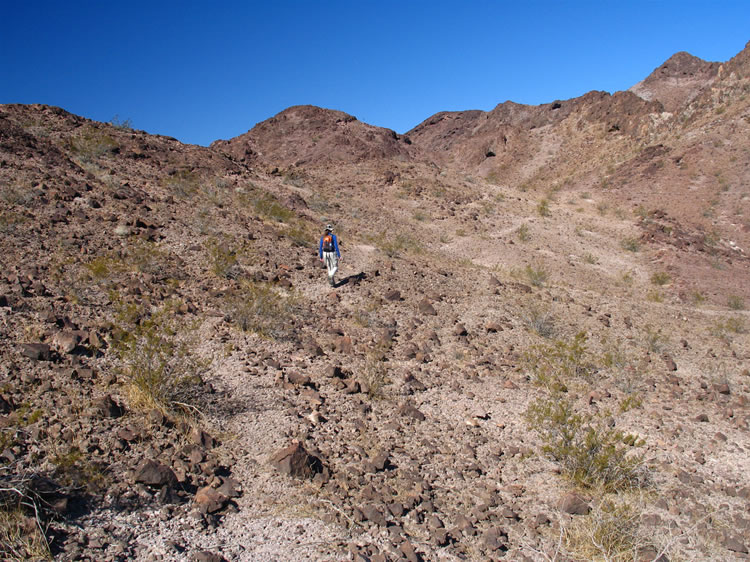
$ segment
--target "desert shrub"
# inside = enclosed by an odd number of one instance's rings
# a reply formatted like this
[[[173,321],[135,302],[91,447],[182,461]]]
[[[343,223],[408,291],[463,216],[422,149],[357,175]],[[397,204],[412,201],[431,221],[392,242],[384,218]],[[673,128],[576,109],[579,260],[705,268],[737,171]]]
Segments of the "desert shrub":
[[[649,291],[646,296],[646,299],[651,302],[658,303],[662,303],[664,299],[663,295],[658,291],[654,290],[653,291]]]
[[[533,286],[538,287],[543,287],[546,283],[549,276],[545,268],[540,265],[527,265],[523,271],[523,275],[528,282]]]
[[[35,201],[39,198],[37,191],[28,186],[24,186],[18,182],[12,183],[3,183],[0,187],[0,200],[11,206],[31,207]]]
[[[621,246],[626,250],[634,253],[640,251],[640,243],[636,238],[628,237],[621,241]]]
[[[530,235],[528,225],[524,223],[517,229],[516,233],[518,238],[521,242],[525,242],[530,240]]]
[[[0,210],[0,234],[10,234],[17,230],[25,229],[25,223],[27,223],[29,219],[21,214],[10,211],[6,211]]]
[[[551,213],[549,205],[549,200],[546,198],[542,198],[544,199],[540,200],[537,206],[537,211],[540,216],[545,217],[550,217]]]
[[[626,436],[620,431],[610,427],[602,420],[593,416],[577,413],[571,400],[558,392],[551,397],[538,399],[531,404],[524,415],[529,427],[537,431],[544,442],[543,452],[560,464],[563,474],[577,485],[589,488],[596,488],[606,492],[614,492],[645,485],[647,477],[642,455],[631,455],[625,442]]]
[[[64,486],[80,489],[84,489],[89,492],[94,493],[103,489],[105,483],[104,468],[92,462],[78,447],[73,447],[65,453],[59,453],[53,456],[51,460],[55,468],[54,475],[56,481]]]
[[[538,335],[544,338],[549,338],[553,336],[555,329],[553,314],[548,309],[537,306],[533,306],[528,309],[521,312],[520,316],[529,329]]]
[[[315,247],[316,241],[316,236],[306,224],[301,222],[289,227],[285,232],[286,235],[295,246],[302,247]]]
[[[192,403],[195,392],[202,383],[202,376],[211,361],[198,358],[194,350],[197,340],[193,334],[197,326],[188,324],[177,313],[181,303],[175,301],[166,303],[161,309],[147,311],[135,303],[117,303],[119,310],[113,332],[112,347],[119,361],[119,370],[124,379],[128,393],[130,407],[136,410],[147,411],[158,409],[168,416],[190,414],[195,408]]]
[[[598,263],[598,259],[593,254],[589,252],[583,256],[583,261],[586,263],[594,265]]]
[[[377,235],[369,237],[369,241],[375,245],[385,254],[391,258],[398,258],[404,253],[412,252],[413,253],[420,253],[422,248],[418,241],[413,238],[409,235],[404,233],[395,234],[391,231],[383,231]]]
[[[642,403],[642,397],[638,394],[629,394],[620,402],[619,409],[622,414],[632,409],[641,407]]]
[[[384,398],[383,390],[385,386],[391,382],[388,377],[387,358],[387,354],[391,347],[390,343],[382,342],[377,344],[367,353],[364,367],[359,374],[360,381],[365,385],[368,397],[373,400]]]
[[[654,353],[661,353],[664,349],[668,342],[666,337],[662,333],[661,329],[654,329],[652,326],[648,325],[643,336],[645,346],[648,351]]]
[[[296,310],[296,303],[294,298],[280,294],[269,284],[246,280],[242,282],[239,290],[229,297],[227,304],[229,308],[228,315],[241,330],[253,332],[265,337],[274,338],[282,338],[293,334],[294,328],[291,322]]]
[[[523,363],[532,374],[536,384],[554,390],[565,388],[567,382],[573,379],[589,380],[597,369],[586,347],[587,336],[585,332],[580,332],[570,341],[558,340],[549,344],[534,345],[523,354]]]
[[[168,260],[168,255],[157,247],[155,243],[136,238],[128,239],[128,244],[126,248],[118,252],[110,252],[94,257],[83,265],[79,274],[79,281],[94,281],[104,285],[116,283],[120,275],[129,272],[146,273],[154,275],[164,274],[165,264]]]
[[[656,272],[651,275],[650,282],[655,285],[662,286],[667,284],[672,280],[669,274],[665,272]]]
[[[267,219],[273,220],[284,223],[290,221],[295,217],[295,213],[283,205],[271,194],[267,193],[253,199],[253,206],[258,214]]]
[[[188,169],[182,169],[169,176],[165,181],[165,187],[176,196],[186,199],[193,197],[197,192],[200,186],[200,178],[198,174]]]
[[[741,297],[734,295],[728,297],[728,307],[733,310],[744,310],[745,306],[744,301]]]
[[[87,125],[75,136],[68,141],[68,148],[77,155],[78,159],[83,162],[91,162],[100,158],[105,155],[115,152],[118,148],[117,142],[109,135],[105,132],[92,125]]]
[[[237,267],[238,258],[237,257],[238,253],[237,249],[226,240],[221,241],[211,238],[205,243],[205,247],[208,254],[208,261],[214,274],[222,278],[227,278],[234,277],[234,273]]]
[[[122,120],[117,113],[109,122],[110,125],[119,130],[128,132],[133,130],[132,127],[132,120],[129,118]]]

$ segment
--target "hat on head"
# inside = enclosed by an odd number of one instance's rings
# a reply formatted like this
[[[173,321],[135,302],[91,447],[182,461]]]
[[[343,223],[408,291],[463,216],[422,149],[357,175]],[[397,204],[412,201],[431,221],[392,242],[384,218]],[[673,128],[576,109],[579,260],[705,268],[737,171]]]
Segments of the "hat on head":
[[[330,223],[326,225],[325,230],[328,231],[333,231],[333,228],[331,224]]]

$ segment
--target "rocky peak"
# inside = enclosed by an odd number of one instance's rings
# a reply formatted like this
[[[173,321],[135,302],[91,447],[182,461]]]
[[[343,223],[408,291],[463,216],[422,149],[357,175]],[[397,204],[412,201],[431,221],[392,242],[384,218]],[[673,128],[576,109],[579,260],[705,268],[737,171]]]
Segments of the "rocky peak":
[[[646,79],[633,86],[630,91],[647,100],[660,101],[668,112],[675,112],[691,101],[716,79],[720,67],[720,63],[705,61],[686,52],[678,52],[653,71]]]

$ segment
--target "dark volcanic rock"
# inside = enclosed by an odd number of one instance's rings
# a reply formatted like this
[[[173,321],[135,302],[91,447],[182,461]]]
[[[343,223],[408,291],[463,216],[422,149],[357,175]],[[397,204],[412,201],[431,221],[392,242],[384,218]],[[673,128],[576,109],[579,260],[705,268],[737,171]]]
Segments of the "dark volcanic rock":
[[[50,346],[46,344],[36,343],[29,344],[22,344],[21,349],[23,355],[37,361],[49,361],[52,359]]]
[[[270,458],[269,462],[279,471],[290,476],[298,478],[309,478],[322,471],[323,467],[322,463],[319,458],[309,454],[299,442],[295,442],[291,445],[278,451]]]
[[[134,475],[135,481],[152,486],[160,487],[166,485],[172,486],[177,483],[177,478],[172,469],[162,464],[150,459],[146,459],[137,467]]]

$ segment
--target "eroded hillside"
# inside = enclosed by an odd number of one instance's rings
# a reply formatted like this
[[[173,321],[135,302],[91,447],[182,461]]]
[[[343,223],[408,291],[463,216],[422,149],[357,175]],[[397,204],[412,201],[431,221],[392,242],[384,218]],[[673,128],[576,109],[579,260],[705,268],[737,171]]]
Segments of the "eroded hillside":
[[[36,554],[63,560],[242,560],[747,559],[750,542],[748,459],[750,345],[747,334],[747,89],[745,53],[717,68],[688,59],[690,93],[673,94],[681,80],[659,70],[647,81],[653,99],[599,92],[534,108],[505,103],[491,112],[440,113],[403,137],[321,108],[293,107],[236,139],[198,148],[115,124],[94,122],[45,106],[0,106],[0,230],[4,269],[0,278],[2,458],[3,556],[22,559]],[[337,285],[331,290],[316,255],[320,228],[332,221],[344,254]],[[657,87],[661,75],[673,89]]]

